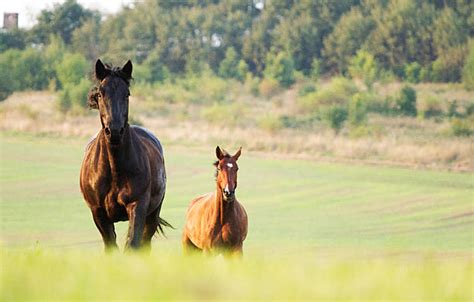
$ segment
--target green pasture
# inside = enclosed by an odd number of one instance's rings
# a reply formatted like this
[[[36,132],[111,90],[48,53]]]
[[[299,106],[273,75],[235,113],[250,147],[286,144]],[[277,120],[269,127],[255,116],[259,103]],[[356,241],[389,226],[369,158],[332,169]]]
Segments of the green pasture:
[[[215,189],[213,165],[215,146],[168,146],[164,140],[168,185],[162,216],[175,226],[177,230],[167,230],[167,238],[155,238],[151,255],[103,255],[100,237],[79,191],[79,171],[86,139],[45,137],[3,132],[0,137],[0,180],[1,300],[49,298],[55,300],[96,298],[149,299],[156,298],[245,299],[260,298],[309,299],[313,298],[396,299],[473,299],[474,193],[473,174],[412,170],[396,168],[279,159],[245,152],[245,147],[239,162],[239,185],[236,195],[246,208],[249,216],[249,234],[244,246],[245,258],[241,261],[225,261],[220,258],[182,257],[180,238],[186,208],[191,198]],[[117,225],[119,245],[123,247],[127,223]],[[222,146],[233,152],[238,146]]]

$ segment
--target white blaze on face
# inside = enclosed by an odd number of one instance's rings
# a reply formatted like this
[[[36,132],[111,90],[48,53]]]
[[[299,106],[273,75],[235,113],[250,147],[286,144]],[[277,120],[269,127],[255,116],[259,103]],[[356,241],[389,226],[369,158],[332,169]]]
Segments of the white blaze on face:
[[[231,163],[227,163],[227,167],[232,168],[233,166],[233,164]]]

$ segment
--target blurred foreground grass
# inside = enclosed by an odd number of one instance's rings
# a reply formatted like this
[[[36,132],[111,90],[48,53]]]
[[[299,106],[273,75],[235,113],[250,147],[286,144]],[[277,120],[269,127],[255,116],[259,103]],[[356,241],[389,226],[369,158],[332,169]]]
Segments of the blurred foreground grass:
[[[281,258],[273,256],[247,255],[241,260],[227,260],[220,257],[214,258],[197,256],[185,257],[169,250],[155,250],[149,255],[125,255],[120,253],[105,255],[97,251],[66,251],[34,248],[25,250],[1,249],[1,301],[26,300],[105,300],[198,299],[263,300],[272,299],[299,300],[322,299],[367,300],[448,300],[454,301],[473,300],[472,288],[474,269],[473,260],[464,257],[454,258],[425,255],[413,257],[370,258],[354,260],[335,257],[328,258],[304,257]]]

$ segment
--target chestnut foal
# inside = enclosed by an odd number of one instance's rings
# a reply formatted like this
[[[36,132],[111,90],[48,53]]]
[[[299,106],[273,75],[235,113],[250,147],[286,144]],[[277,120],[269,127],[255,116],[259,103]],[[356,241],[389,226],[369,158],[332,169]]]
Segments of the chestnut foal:
[[[237,200],[235,196],[235,190],[237,186],[237,172],[238,170],[237,161],[241,153],[241,147],[234,156],[229,155],[226,151],[217,146],[216,149],[216,155],[218,159],[214,164],[216,167],[216,179],[217,187],[216,192],[203,195],[192,200],[188,208],[182,239],[184,252],[195,251],[202,251],[206,253],[217,253],[224,252],[228,255],[242,255],[243,242],[246,238],[248,226],[248,221],[246,212],[244,208]]]

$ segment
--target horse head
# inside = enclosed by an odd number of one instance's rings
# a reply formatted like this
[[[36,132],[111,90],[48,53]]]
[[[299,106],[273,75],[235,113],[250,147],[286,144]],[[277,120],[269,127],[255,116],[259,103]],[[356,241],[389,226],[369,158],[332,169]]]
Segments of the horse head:
[[[129,127],[128,123],[129,91],[130,80],[132,79],[132,64],[130,60],[121,68],[104,65],[99,58],[95,65],[95,76],[99,83],[98,87],[94,87],[89,94],[88,100],[88,104],[90,108],[99,110],[102,128],[105,133],[107,141],[111,146],[119,146],[122,142],[124,133]]]
[[[228,154],[225,150],[217,146],[216,149],[216,155],[218,159],[214,164],[217,170],[216,176],[216,180],[218,188],[223,195],[224,200],[230,202],[234,200],[235,196],[235,191],[237,187],[237,174],[238,168],[237,161],[241,153],[241,148],[232,156]]]

